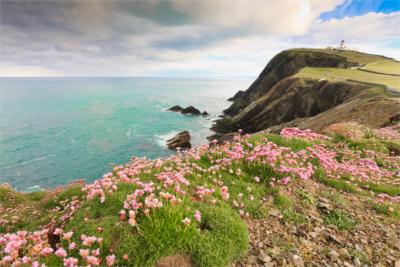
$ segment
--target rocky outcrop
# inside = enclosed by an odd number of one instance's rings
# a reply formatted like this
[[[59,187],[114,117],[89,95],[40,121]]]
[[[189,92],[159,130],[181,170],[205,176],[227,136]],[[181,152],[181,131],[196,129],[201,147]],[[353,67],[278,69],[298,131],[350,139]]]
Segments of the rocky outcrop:
[[[201,114],[200,110],[199,110],[196,108],[192,106],[190,106],[185,108],[180,112],[183,114],[199,115]]]
[[[181,112],[183,109],[181,106],[177,105],[174,106],[168,109],[168,111],[177,112]]]
[[[207,116],[209,115],[207,111],[204,111],[202,112],[198,109],[193,106],[189,106],[185,108],[180,107],[182,106],[176,105],[168,109],[168,111],[177,112],[179,112],[186,115],[200,115]]]
[[[189,149],[192,147],[190,141],[191,137],[189,132],[188,131],[184,131],[179,133],[172,138],[168,140],[167,141],[167,145],[169,149],[173,150],[178,148],[178,147],[182,149]]]
[[[246,91],[240,91],[233,97],[228,99],[234,103],[227,109],[223,113],[229,116],[233,116],[237,114],[253,101],[266,94],[270,89],[284,78],[294,75],[301,69],[305,67],[330,67],[345,68],[358,65],[358,63],[349,61],[344,57],[333,54],[304,50],[288,50],[280,53],[272,59],[258,77]]]
[[[233,132],[242,129],[249,134],[270,128],[271,132],[279,132],[283,127],[295,126],[303,128],[308,128],[318,131],[327,125],[338,122],[352,120],[361,123],[380,127],[400,116],[400,98],[387,97],[385,92],[379,85],[357,82],[299,78],[294,75],[301,69],[305,67],[317,67],[346,68],[360,64],[353,59],[361,56],[372,57],[381,57],[377,56],[353,52],[353,55],[347,58],[333,53],[329,50],[325,53],[320,50],[304,49],[283,51],[271,60],[260,75],[246,91],[239,91],[229,100],[233,102],[231,106],[224,111],[225,117],[217,120],[212,129],[218,133],[211,138],[218,137],[223,138],[223,134]]]

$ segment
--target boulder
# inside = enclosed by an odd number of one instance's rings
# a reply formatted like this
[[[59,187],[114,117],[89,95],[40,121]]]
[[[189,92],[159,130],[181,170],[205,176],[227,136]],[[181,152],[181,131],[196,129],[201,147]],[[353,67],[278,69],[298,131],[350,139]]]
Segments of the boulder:
[[[199,115],[201,114],[200,110],[199,110],[196,108],[192,106],[188,106],[190,107],[187,107],[181,111],[182,114],[186,114]]]
[[[168,111],[177,112],[181,112],[183,109],[181,106],[177,105],[174,106],[168,109]]]
[[[189,132],[188,131],[184,131],[179,133],[172,138],[168,140],[167,141],[167,145],[169,149],[173,150],[178,148],[178,147],[182,149],[187,149],[191,148],[191,144],[190,141],[191,137]]]
[[[209,113],[207,111],[203,111],[202,114],[204,116],[209,116]]]

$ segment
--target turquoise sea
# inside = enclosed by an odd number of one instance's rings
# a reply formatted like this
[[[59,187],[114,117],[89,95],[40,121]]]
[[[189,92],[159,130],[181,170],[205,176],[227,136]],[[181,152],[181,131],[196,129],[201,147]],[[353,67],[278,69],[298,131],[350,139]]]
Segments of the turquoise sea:
[[[89,182],[99,178],[104,173],[111,170],[111,164],[125,163],[133,156],[145,156],[151,158],[165,157],[173,153],[165,147],[165,141],[179,131],[188,130],[192,133],[192,143],[197,144],[206,142],[205,137],[211,134],[209,128],[214,120],[229,103],[225,100],[235,93],[248,87],[252,79],[232,79],[228,80],[208,79],[129,78],[1,78],[0,83],[0,183],[9,183],[19,190],[27,191],[53,187],[65,184],[71,180],[82,178]],[[193,105],[210,113],[211,117],[187,116],[177,113],[167,112],[166,109],[177,104],[182,106]]]

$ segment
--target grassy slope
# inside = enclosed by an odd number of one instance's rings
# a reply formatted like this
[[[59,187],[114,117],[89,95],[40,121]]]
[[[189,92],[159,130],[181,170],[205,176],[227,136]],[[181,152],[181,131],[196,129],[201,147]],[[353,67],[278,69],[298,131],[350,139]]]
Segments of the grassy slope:
[[[65,227],[66,231],[74,231],[74,241],[78,242],[81,234],[101,236],[105,239],[101,247],[101,257],[112,253],[116,254],[118,265],[139,266],[152,266],[161,258],[179,253],[190,255],[195,265],[202,266],[224,266],[243,257],[248,249],[248,232],[243,221],[238,214],[238,209],[232,206],[233,201],[244,204],[243,210],[249,214],[248,220],[265,220],[265,224],[275,224],[276,220],[268,216],[268,211],[275,208],[282,214],[283,225],[304,225],[310,223],[310,207],[315,211],[318,198],[325,196],[322,191],[313,191],[312,186],[308,190],[300,189],[306,185],[299,181],[293,184],[293,189],[282,187],[270,187],[271,177],[281,177],[264,164],[250,164],[243,160],[235,163],[228,168],[220,170],[214,175],[200,170],[212,166],[210,159],[211,154],[206,153],[199,159],[190,159],[200,168],[187,177],[191,184],[188,195],[183,197],[182,205],[174,206],[166,204],[163,208],[152,211],[151,216],[141,218],[138,228],[131,227],[124,221],[120,221],[117,214],[122,207],[127,195],[134,191],[136,185],[120,183],[117,191],[107,197],[105,203],[101,204],[98,198],[91,200],[84,200],[79,185],[71,186],[58,192],[43,192],[27,194],[19,193],[6,188],[0,190],[1,232],[11,232],[22,229],[31,230],[50,221],[50,216],[57,220],[66,208],[66,200],[81,199],[82,206]],[[399,225],[400,216],[398,204],[371,204],[369,192],[384,193],[395,196],[400,194],[398,186],[389,183],[383,184],[370,181],[362,183],[343,177],[336,179],[327,178],[322,169],[314,175],[314,180],[324,186],[331,187],[332,201],[337,201],[343,193],[351,193],[353,200],[359,197],[361,211],[375,218],[379,218],[379,222],[384,225]],[[357,224],[362,226],[365,222],[357,220],[351,212],[352,207],[341,204],[326,213],[320,214],[325,225],[332,225],[338,230],[337,234],[346,236]],[[216,204],[212,205],[207,201],[194,201],[192,190],[198,185],[204,185],[211,188],[220,188],[214,184],[216,179],[228,186],[231,197],[228,202],[222,200],[219,193],[215,194]],[[255,135],[248,141],[254,145],[266,142],[266,138],[280,146],[288,147],[296,152],[323,141],[309,141],[301,139],[287,139],[277,135]],[[387,142],[371,137],[356,142],[341,135],[335,135],[333,141],[326,144],[330,146],[341,143],[346,143],[355,151],[362,151],[375,142],[380,144],[375,149],[387,152]],[[202,224],[191,223],[189,227],[182,224],[182,218],[192,216],[194,209],[202,212]],[[295,245],[294,240],[278,243],[282,253],[277,256],[271,250],[269,254],[284,258],[291,250],[286,249]],[[157,182],[153,177],[157,170],[153,172],[139,174],[142,179]],[[60,266],[60,261],[53,256],[46,260],[49,266]],[[264,199],[270,197],[274,200],[270,206],[265,206]],[[260,176],[261,182],[254,181],[253,176]],[[18,215],[19,219],[11,220],[12,215]],[[165,162],[166,165],[174,166],[173,162]],[[242,170],[239,175],[231,170]],[[365,262],[375,259],[366,257]],[[123,260],[123,254],[129,257]],[[311,257],[310,262],[316,259]]]
[[[296,76],[301,78],[324,79],[335,81],[336,80],[341,81],[345,81],[349,80],[367,83],[380,84],[384,85],[390,88],[400,91],[400,77],[396,76],[387,75],[368,72],[362,70],[354,69],[325,68],[311,68],[307,67],[302,69]],[[400,66],[400,62],[398,65]]]
[[[381,84],[395,90],[400,91],[400,66],[400,62],[380,56],[345,50],[323,49],[294,49],[293,52],[307,52],[311,51],[338,55],[347,58],[349,61],[358,63],[361,67],[357,69],[321,68],[313,68],[307,67],[301,70],[296,76],[306,78],[335,80],[344,81],[349,80],[367,83],[377,84]]]

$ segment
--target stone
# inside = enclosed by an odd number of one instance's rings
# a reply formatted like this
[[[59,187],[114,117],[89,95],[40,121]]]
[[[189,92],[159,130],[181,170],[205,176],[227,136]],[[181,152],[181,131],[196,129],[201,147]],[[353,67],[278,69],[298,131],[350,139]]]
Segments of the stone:
[[[177,112],[181,112],[183,109],[181,106],[177,105],[174,106],[168,109],[168,111]]]
[[[281,213],[280,212],[278,209],[270,209],[269,211],[269,215],[275,217],[279,217]]]
[[[341,245],[342,245],[342,241],[334,235],[330,234],[332,235],[329,235],[329,239]]]
[[[167,144],[168,148],[172,150],[174,149],[181,148],[186,149],[191,148],[191,144],[190,141],[191,137],[189,132],[188,131],[184,131],[179,133],[172,138],[168,140],[167,139]]]
[[[272,261],[272,258],[264,253],[261,253],[258,258],[261,262],[266,263],[268,263]]]
[[[298,255],[293,255],[292,258],[293,262],[296,267],[303,267],[304,265],[304,263],[302,257],[301,257]]]
[[[204,116],[209,116],[209,113],[207,111],[203,111],[202,114]]]
[[[350,255],[347,249],[345,248],[340,248],[338,251],[338,252],[340,255],[341,256],[345,258],[351,257],[350,256]]]
[[[396,261],[394,265],[394,267],[400,267],[400,259]]]
[[[183,114],[189,114],[196,115],[200,115],[201,113],[198,109],[192,106],[188,106],[190,107],[187,107],[180,112]]]
[[[339,253],[332,249],[328,254],[329,257],[332,262],[334,262],[338,260],[340,256]]]

